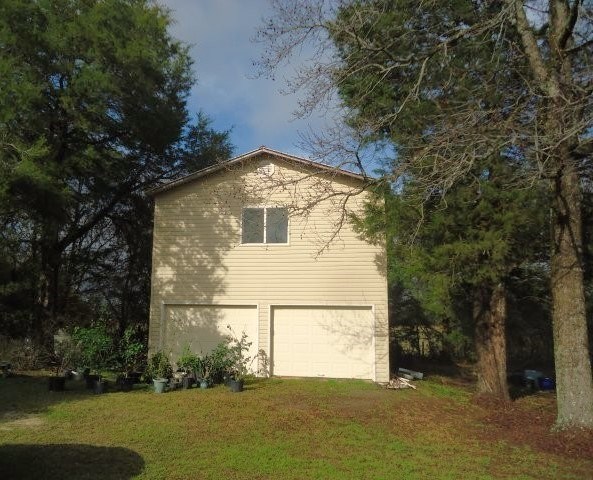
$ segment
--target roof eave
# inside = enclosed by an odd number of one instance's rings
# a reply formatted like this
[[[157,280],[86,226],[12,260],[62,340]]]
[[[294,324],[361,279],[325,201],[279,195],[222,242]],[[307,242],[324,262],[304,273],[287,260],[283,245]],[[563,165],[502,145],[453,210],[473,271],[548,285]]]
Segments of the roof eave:
[[[366,181],[373,182],[371,178],[341,169],[316,162],[300,157],[288,154],[262,146],[262,147],[233,158],[192,173],[178,179],[159,186],[148,189],[144,192],[150,196],[154,196],[211,174],[233,165],[244,161],[261,154],[268,154],[289,161],[295,162],[324,171],[348,177],[360,181]]]

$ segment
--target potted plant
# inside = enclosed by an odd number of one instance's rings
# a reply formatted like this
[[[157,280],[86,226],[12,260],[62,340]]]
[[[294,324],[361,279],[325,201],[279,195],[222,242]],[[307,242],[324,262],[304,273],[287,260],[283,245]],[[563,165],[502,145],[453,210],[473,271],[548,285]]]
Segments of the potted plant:
[[[65,382],[67,377],[66,372],[74,365],[78,358],[80,353],[77,345],[70,336],[63,336],[60,340],[55,342],[54,352],[53,356],[55,364],[55,374],[49,377],[49,381],[48,386],[50,391],[61,391],[65,390]]]
[[[77,381],[81,381],[85,379],[88,374],[88,372],[85,373],[85,370],[78,367],[76,369],[72,371],[73,379]]]
[[[196,378],[199,382],[200,389],[207,389],[210,385],[211,381],[212,361],[211,356],[207,355],[202,357],[197,357],[197,360],[195,368],[195,372]]]
[[[187,344],[183,350],[182,354],[176,363],[178,371],[181,375],[182,388],[187,389],[192,387],[195,381],[195,373],[197,365],[199,361],[199,357],[195,354],[191,352],[190,348]]]
[[[228,378],[230,378],[229,372],[231,371],[233,363],[233,353],[230,348],[231,337],[228,337],[226,341],[219,343],[215,349],[208,355],[209,371],[209,380],[211,384],[223,383],[228,386]]]
[[[144,344],[137,339],[136,331],[135,327],[129,326],[124,332],[118,346],[119,354],[119,361],[121,373],[117,378],[117,382],[122,391],[128,391],[132,389],[133,385],[139,381],[141,374],[137,371],[144,355]]]
[[[166,354],[161,351],[156,351],[150,358],[148,362],[146,373],[153,381],[155,393],[163,393],[168,382],[173,372],[171,364]]]
[[[235,336],[233,331],[230,326],[227,326],[231,333],[230,342],[230,351],[231,367],[229,372],[230,376],[229,383],[230,392],[239,392],[243,391],[245,378],[248,373],[248,366],[251,362],[251,357],[247,355],[252,342],[248,342],[246,333],[243,331],[240,339]]]
[[[80,350],[81,358],[83,364],[88,366],[96,374],[90,374],[86,376],[87,384],[87,388],[92,388],[96,394],[104,393],[107,388],[107,382],[102,376],[102,371],[111,366],[113,359],[113,342],[112,338],[104,324],[96,324],[90,327],[79,327],[75,328],[72,338],[77,344]]]

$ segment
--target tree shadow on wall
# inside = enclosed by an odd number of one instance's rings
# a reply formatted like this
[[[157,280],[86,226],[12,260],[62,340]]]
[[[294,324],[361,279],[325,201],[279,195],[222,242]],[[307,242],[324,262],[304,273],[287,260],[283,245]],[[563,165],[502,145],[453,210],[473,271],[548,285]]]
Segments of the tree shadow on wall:
[[[253,267],[248,263],[250,250],[241,250],[240,224],[242,205],[261,203],[260,198],[246,192],[243,180],[238,171],[232,176],[225,171],[202,180],[198,186],[192,184],[181,187],[173,192],[163,194],[158,203],[159,219],[155,227],[155,237],[153,263],[153,292],[152,315],[158,321],[161,317],[164,324],[151,332],[153,346],[163,349],[172,362],[176,362],[186,346],[196,354],[206,354],[219,343],[224,342],[230,332],[226,331],[226,315],[238,308],[234,301],[229,305],[229,300],[244,292],[237,290],[237,285],[248,285]],[[227,263],[229,255],[248,259],[233,267],[233,271],[229,273]],[[257,342],[257,338],[250,338],[249,341]]]
[[[130,479],[138,475],[143,471],[145,463],[139,454],[129,449],[118,447],[105,447],[77,444],[55,444],[41,445],[10,444],[0,446],[0,476],[5,479],[18,480],[32,479],[89,480],[99,479],[106,480],[121,480]]]
[[[312,344],[310,353],[312,356],[319,355],[326,355],[330,349],[352,363],[369,366],[368,376],[363,378],[371,379],[373,377],[372,370],[368,362],[375,363],[375,358],[369,358],[368,355],[375,338],[375,332],[374,323],[358,323],[348,315],[352,312],[360,312],[363,316],[365,312],[372,314],[371,307],[350,305],[333,305],[329,310],[324,307],[300,306],[291,306],[290,309],[294,311],[296,317],[306,315],[309,310],[318,310],[318,315],[310,325],[317,332],[310,335],[315,339],[321,334],[329,334],[331,339],[331,345],[322,344]],[[279,328],[275,317],[276,309],[272,310],[271,335],[272,339]],[[271,345],[271,357],[274,358],[274,341]],[[274,374],[274,366],[272,362],[272,374]],[[296,313],[299,309],[301,313]],[[380,361],[385,360],[381,357]],[[331,373],[327,376],[332,377]]]

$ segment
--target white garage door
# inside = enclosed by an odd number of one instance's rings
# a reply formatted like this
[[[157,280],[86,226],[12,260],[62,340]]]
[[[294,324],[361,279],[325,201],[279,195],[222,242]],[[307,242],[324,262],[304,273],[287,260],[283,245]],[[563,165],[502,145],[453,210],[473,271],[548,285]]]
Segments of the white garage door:
[[[247,339],[251,344],[249,355],[253,358],[257,353],[258,348],[257,327],[257,306],[251,305],[166,305],[166,313],[165,352],[170,353],[172,361],[176,361],[187,344],[194,353],[209,353],[231,333],[226,326],[230,326],[236,338],[241,338],[242,332],[247,333]]]
[[[277,306],[272,308],[272,374],[282,376],[293,376],[374,379],[374,316],[371,307],[319,307]]]

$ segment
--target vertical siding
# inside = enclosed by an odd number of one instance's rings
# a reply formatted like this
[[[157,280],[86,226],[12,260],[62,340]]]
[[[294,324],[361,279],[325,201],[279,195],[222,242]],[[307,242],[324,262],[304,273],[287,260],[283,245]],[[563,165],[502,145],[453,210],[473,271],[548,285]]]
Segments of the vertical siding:
[[[356,180],[339,177],[333,179],[310,176],[308,172],[275,159],[274,174],[268,177],[257,174],[258,161],[253,161],[239,168],[219,172],[160,194],[155,198],[155,212],[149,345],[153,349],[158,347],[162,302],[194,302],[199,303],[256,302],[260,305],[258,347],[268,350],[270,304],[309,304],[374,305],[376,318],[376,377],[378,381],[388,381],[388,359],[387,290],[385,272],[385,253],[383,248],[371,245],[359,238],[348,221],[349,213],[360,211],[366,192],[361,193]],[[290,212],[288,245],[240,245],[241,209],[243,205],[262,206],[286,206]]]

